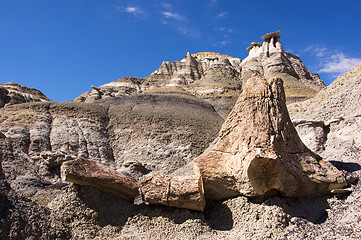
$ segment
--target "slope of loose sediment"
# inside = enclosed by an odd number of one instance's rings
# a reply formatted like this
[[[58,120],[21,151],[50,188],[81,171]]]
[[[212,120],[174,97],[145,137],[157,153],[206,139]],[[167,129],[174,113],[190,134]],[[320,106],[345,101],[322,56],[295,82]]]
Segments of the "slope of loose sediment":
[[[325,120],[340,117],[349,117],[361,114],[360,104],[361,106],[361,65],[358,65],[332,82],[328,87],[322,90],[313,98],[307,101],[293,104],[289,106],[290,114],[295,118],[300,118],[304,115],[308,117],[317,118]]]
[[[301,103],[296,103],[289,106],[290,114],[295,121],[297,130],[305,143],[325,159],[333,163],[336,167],[344,172],[350,173],[355,177],[361,177],[361,138],[360,134],[361,130],[361,93],[361,65],[359,65],[339,77],[329,86],[325,89],[321,91],[313,98]],[[360,203],[361,197],[361,182],[359,182],[351,188],[351,193],[342,199],[329,199],[328,203],[331,209],[326,216],[328,217],[321,224],[304,224],[292,227],[290,236],[296,236],[299,231],[309,232],[309,236],[314,237],[328,239],[357,239],[361,233],[360,227],[361,209]]]

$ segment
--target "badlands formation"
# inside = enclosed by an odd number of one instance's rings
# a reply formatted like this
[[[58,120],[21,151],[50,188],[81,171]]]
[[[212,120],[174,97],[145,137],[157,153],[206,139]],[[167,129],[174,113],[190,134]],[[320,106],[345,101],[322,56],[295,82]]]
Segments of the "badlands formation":
[[[361,64],[337,79],[327,88],[317,75],[310,72],[298,57],[285,52],[280,41],[280,31],[262,36],[264,43],[253,43],[247,49],[249,56],[243,60],[218,53],[205,52],[187,55],[180,62],[163,62],[159,68],[146,78],[126,77],[93,89],[71,102],[58,103],[50,101],[40,91],[12,83],[0,84],[0,239],[262,239],[358,239],[361,235],[361,184],[358,180],[361,175],[361,136]]]

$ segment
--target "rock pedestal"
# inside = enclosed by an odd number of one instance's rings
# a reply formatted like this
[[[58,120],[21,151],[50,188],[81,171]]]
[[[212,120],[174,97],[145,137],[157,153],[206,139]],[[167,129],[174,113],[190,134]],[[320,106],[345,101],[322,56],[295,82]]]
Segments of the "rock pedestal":
[[[241,195],[252,197],[264,196],[274,192],[286,197],[297,197],[329,194],[332,189],[345,187],[347,183],[341,172],[328,162],[323,162],[320,157],[308,149],[300,139],[289,117],[285,102],[285,97],[282,80],[277,77],[268,81],[261,78],[251,78],[245,86],[243,92],[223,125],[219,135],[219,139],[212,150],[194,159],[196,173],[203,177],[206,198],[218,200]]]

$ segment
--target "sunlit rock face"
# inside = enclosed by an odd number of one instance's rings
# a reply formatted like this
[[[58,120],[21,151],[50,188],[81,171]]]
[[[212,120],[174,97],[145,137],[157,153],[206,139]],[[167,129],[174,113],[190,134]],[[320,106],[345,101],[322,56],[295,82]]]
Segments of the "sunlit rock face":
[[[222,117],[225,118],[233,106],[242,88],[240,67],[241,59],[217,53],[209,52],[203,52],[192,54],[188,53],[181,61],[169,62],[164,61],[158,69],[145,78],[124,77],[116,81],[97,87],[92,86],[93,90],[80,95],[75,101],[86,102],[92,102],[107,98],[117,97],[125,95],[154,94],[167,94],[174,93],[188,95],[192,95],[204,100],[211,104]]]
[[[188,52],[184,58],[179,61],[172,62],[168,61],[163,61],[160,67],[145,78],[124,77],[113,82],[97,87],[92,86],[93,90],[80,95],[75,101],[88,102],[92,102],[107,98],[118,97],[122,95],[136,95],[145,93],[149,94],[158,93],[164,94],[173,93],[189,94],[205,100],[213,106],[217,112],[225,120],[242,90],[243,85],[250,77],[263,77],[267,79],[274,77],[278,77],[283,80],[287,99],[287,104],[290,103],[305,100],[313,96],[321,89],[325,87],[324,83],[320,79],[318,75],[310,72],[298,57],[289,53],[285,52],[280,41],[280,31],[276,32],[270,33],[263,36],[264,43],[253,42],[246,50],[250,53],[243,61],[239,58],[213,52],[201,52],[192,54]]]
[[[42,92],[36,89],[23,86],[19,84],[12,82],[8,82],[10,83],[0,84],[0,107],[2,107],[6,105],[10,105],[22,103],[33,102],[43,102],[50,101]]]
[[[317,92],[325,87],[323,82],[316,73],[315,75],[309,71],[298,57],[292,54],[285,52],[280,41],[280,31],[276,31],[278,32],[268,33],[261,38],[265,41],[262,43],[253,42],[246,50],[249,51],[249,55],[241,62],[242,72],[242,82],[246,81],[251,77],[264,77],[268,79],[275,77],[281,78],[284,82],[284,86],[288,103],[305,100],[314,96]]]

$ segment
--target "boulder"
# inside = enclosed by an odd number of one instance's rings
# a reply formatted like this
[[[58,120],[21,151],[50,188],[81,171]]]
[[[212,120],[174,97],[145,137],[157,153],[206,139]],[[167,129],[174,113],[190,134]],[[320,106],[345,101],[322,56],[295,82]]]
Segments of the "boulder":
[[[103,191],[109,192],[114,194],[124,199],[132,202],[138,193],[138,185],[137,181],[130,176],[116,171],[110,168],[104,166],[94,161],[82,158],[77,158],[77,159],[69,161],[63,163],[61,167],[61,174],[62,180],[75,183],[81,185],[86,185],[93,186]]]
[[[251,78],[245,86],[242,94],[221,129],[218,141],[212,149],[193,160],[195,172],[203,178],[206,198],[218,200],[241,195],[252,197],[261,196],[277,193],[286,197],[292,197],[311,196],[329,194],[331,190],[345,187],[347,183],[342,173],[329,163],[322,161],[320,157],[305,146],[297,134],[296,130],[291,121],[285,103],[285,96],[282,79],[274,78],[269,81],[261,78]]]

